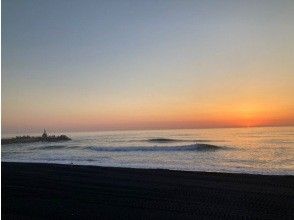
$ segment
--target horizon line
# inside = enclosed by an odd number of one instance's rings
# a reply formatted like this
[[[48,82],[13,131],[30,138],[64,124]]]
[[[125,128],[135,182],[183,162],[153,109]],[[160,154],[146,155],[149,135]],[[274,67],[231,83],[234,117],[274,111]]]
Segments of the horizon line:
[[[68,132],[72,133],[101,132],[107,132],[126,131],[147,131],[166,130],[193,130],[200,129],[198,130],[205,129],[225,129],[244,128],[249,128],[247,129],[254,128],[268,128],[273,127],[271,128],[280,127],[294,127],[294,123],[289,125],[266,125],[246,126],[227,126],[207,127],[197,127],[169,128],[138,128],[118,129],[91,129],[77,130],[57,129],[55,130],[57,131],[52,131],[51,129],[47,129],[45,130],[49,133]],[[22,132],[2,132],[2,128],[1,130],[1,138],[4,134],[6,135],[19,134]],[[40,133],[36,131],[35,131],[27,133],[27,134],[31,134],[38,133]],[[40,131],[43,130],[42,128]]]

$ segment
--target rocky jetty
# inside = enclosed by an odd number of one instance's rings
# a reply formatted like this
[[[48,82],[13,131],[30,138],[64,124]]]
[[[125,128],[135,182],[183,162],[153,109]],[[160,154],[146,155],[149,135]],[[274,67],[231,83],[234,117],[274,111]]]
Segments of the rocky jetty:
[[[70,138],[65,135],[63,135],[58,136],[52,135],[48,136],[45,129],[44,132],[42,136],[17,136],[13,138],[5,138],[1,139],[1,144],[3,145],[7,144],[24,143],[44,142],[52,142],[67,141],[71,140]]]

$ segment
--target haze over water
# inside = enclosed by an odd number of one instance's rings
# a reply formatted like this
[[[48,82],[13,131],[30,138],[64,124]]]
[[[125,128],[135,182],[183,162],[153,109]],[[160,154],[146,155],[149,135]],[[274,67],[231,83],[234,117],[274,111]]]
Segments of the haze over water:
[[[2,161],[37,162],[71,164],[123,167],[148,168],[160,168],[180,170],[205,171],[271,174],[283,175],[286,174],[294,175],[294,127],[268,127],[266,128],[238,128],[216,129],[193,129],[161,130],[137,131],[92,132],[84,133],[67,133],[72,139],[72,141],[59,143],[35,143],[6,145],[2,146]]]

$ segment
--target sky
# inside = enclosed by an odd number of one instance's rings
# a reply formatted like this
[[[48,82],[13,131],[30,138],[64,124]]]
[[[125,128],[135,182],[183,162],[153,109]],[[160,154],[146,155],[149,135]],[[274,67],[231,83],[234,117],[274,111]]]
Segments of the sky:
[[[294,1],[218,1],[193,1],[151,0],[133,1],[107,0],[103,1],[73,0],[2,0],[2,111],[2,133],[19,133],[41,131],[44,127],[51,131],[77,131],[133,129],[196,128],[225,127],[274,126],[294,125]]]

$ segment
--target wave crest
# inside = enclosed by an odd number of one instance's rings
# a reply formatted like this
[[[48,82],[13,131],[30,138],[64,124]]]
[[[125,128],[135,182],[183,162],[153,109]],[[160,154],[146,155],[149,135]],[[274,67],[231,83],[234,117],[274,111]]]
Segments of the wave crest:
[[[98,147],[94,146],[86,147],[86,149],[95,151],[104,152],[136,152],[141,151],[146,152],[163,151],[213,151],[218,150],[225,149],[225,147],[207,144],[190,144],[192,145],[172,146],[161,146],[143,147],[139,147],[141,146],[135,147]]]
[[[152,139],[143,140],[144,142],[147,141],[145,142],[158,143],[162,143],[177,142],[211,142],[211,140],[198,139],[190,140],[178,139],[162,138],[150,138]]]
[[[32,149],[47,150],[54,150],[69,149],[75,149],[80,147],[78,146],[74,146],[58,145],[46,145],[48,146],[35,147]]]
[[[58,149],[63,149],[68,147],[64,145],[50,145],[46,146],[38,147],[37,149],[49,150]]]

